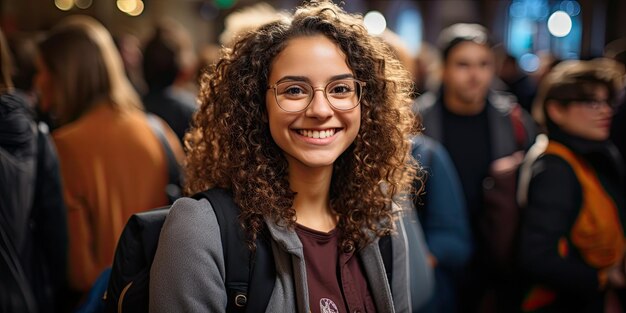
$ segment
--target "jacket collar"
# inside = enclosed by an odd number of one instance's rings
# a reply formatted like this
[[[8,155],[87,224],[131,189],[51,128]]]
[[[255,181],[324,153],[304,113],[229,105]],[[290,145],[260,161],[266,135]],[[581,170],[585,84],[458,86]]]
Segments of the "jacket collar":
[[[598,141],[590,140],[569,134],[552,124],[548,124],[549,138],[563,144],[574,152],[582,156],[595,166],[607,168],[611,176],[616,175],[621,182],[626,173],[625,165],[621,162],[621,157],[617,148],[610,140]]]
[[[519,150],[514,139],[514,132],[510,117],[510,113],[515,104],[515,100],[509,94],[493,91],[489,91],[486,100],[485,108],[490,131],[491,150],[492,158],[495,159],[509,155],[518,150]],[[422,107],[420,111],[425,112],[424,116],[429,115],[423,119],[423,123],[426,129],[425,133],[439,142],[443,142],[443,117],[444,111],[443,86],[437,93],[428,93],[417,99],[417,103],[418,107]],[[527,141],[531,138],[527,132]]]
[[[379,286],[370,290],[371,294],[378,311],[383,312],[394,312],[394,306],[390,288],[388,284],[384,284],[387,278],[378,243],[378,238],[375,238],[372,242],[357,252],[363,262],[363,267],[364,273],[372,286]],[[295,231],[291,230],[284,226],[278,225],[269,217],[265,217],[265,222],[272,238],[278,245],[282,249],[301,260],[301,262],[294,263],[294,274],[297,276],[306,280],[306,271],[304,264],[303,246]],[[298,278],[295,282],[296,289],[301,289],[302,292],[307,292],[308,288],[306,288]],[[306,302],[308,307],[308,295],[298,300],[299,303]]]

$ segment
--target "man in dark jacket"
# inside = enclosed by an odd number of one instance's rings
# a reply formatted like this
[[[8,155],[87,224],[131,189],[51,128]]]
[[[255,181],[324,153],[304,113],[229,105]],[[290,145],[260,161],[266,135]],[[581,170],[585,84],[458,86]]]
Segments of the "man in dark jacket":
[[[9,74],[10,60],[4,39],[0,31],[0,213],[0,312],[60,312],[63,299],[61,294],[64,290],[66,279],[67,241],[66,209],[64,204],[58,162],[54,148],[44,128],[38,127],[25,101],[14,93],[11,78]]]
[[[494,160],[513,154],[516,150],[527,150],[535,136],[535,128],[531,118],[526,112],[519,109],[513,96],[494,92],[489,89],[494,75],[494,54],[489,44],[488,36],[485,28],[475,24],[455,24],[443,30],[438,41],[443,55],[442,86],[438,92],[427,93],[416,100],[416,108],[421,113],[426,134],[442,143],[448,151],[460,177],[468,211],[475,249],[475,253],[461,284],[459,308],[465,312],[476,312],[486,293],[490,290],[496,289],[488,276],[498,276],[487,266],[485,242],[490,239],[480,233],[480,224],[484,214],[483,184],[490,166]],[[520,113],[516,124],[510,113],[515,111]]]

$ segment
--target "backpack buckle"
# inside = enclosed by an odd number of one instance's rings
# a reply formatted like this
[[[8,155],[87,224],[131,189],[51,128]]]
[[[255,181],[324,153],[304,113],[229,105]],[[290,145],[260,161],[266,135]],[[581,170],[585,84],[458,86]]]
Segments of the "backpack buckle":
[[[247,295],[242,293],[238,293],[235,297],[234,302],[235,306],[240,307],[245,307],[247,303]]]

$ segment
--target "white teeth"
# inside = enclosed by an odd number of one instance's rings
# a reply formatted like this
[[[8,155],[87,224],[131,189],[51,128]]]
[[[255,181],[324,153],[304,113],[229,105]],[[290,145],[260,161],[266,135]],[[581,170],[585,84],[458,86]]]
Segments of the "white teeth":
[[[301,129],[297,131],[300,135],[311,138],[320,139],[331,137],[335,134],[335,129],[321,130],[323,131],[313,130],[305,130]]]

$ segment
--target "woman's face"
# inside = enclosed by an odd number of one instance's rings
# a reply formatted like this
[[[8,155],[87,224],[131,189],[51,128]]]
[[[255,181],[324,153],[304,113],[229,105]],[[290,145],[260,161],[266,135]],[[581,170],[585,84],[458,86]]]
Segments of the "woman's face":
[[[47,113],[52,109],[52,105],[54,97],[54,91],[53,80],[52,75],[40,56],[37,56],[35,62],[37,72],[34,78],[34,85],[39,95],[39,106],[41,111]]]
[[[602,85],[597,85],[594,89],[593,94],[593,98],[588,101],[575,101],[563,106],[555,104],[551,114],[551,119],[564,131],[573,135],[590,140],[599,141],[603,141],[609,138],[613,110],[607,101],[609,100],[609,94],[607,88]]]
[[[267,89],[266,101],[270,130],[273,139],[283,151],[291,167],[302,166],[313,168],[331,166],[335,161],[350,145],[355,139],[359,131],[361,111],[357,98],[343,95],[349,93],[354,84],[350,79],[355,77],[346,62],[346,56],[336,44],[322,35],[295,38],[290,40],[282,52],[275,57],[270,67],[269,86],[281,83],[280,87]],[[292,104],[286,102],[296,99],[307,98],[307,84],[313,87],[310,92],[313,96],[308,106],[300,112],[288,112],[279,106],[277,99],[285,107]],[[354,108],[343,110],[336,109],[328,102],[329,98],[337,105],[344,105],[346,101],[357,101]],[[324,95],[325,86],[328,94]]]

